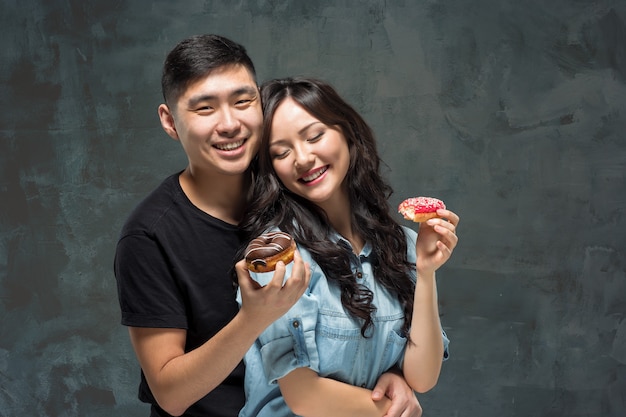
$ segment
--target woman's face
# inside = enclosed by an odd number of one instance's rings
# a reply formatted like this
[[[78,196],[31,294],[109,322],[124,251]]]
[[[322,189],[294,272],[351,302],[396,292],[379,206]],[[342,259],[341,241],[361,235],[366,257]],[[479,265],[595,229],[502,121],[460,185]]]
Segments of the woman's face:
[[[349,146],[339,127],[326,125],[314,117],[292,99],[287,97],[275,110],[269,142],[269,152],[275,172],[285,187],[294,193],[314,203],[325,210],[341,208],[338,204],[347,204],[348,199],[344,184],[350,163]]]

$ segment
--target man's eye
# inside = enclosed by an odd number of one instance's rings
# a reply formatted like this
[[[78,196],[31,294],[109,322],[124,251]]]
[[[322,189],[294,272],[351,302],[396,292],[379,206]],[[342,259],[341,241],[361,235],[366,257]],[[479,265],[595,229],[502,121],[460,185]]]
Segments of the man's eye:
[[[254,100],[250,98],[245,98],[247,99],[241,99],[237,101],[236,101],[235,105],[238,107],[246,107],[250,105]]]

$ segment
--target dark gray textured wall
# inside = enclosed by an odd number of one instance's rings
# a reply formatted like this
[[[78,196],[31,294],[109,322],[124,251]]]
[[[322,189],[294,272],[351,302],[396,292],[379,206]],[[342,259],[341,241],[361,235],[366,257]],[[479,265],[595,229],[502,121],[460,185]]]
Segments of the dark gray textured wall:
[[[184,36],[206,32],[221,33],[246,45],[257,65],[260,79],[297,74],[315,75],[329,80],[361,111],[376,131],[394,188],[393,207],[404,197],[421,194],[439,196],[461,215],[461,244],[439,278],[444,325],[453,341],[438,387],[421,397],[426,416],[626,416],[626,192],[626,3],[619,1],[526,0],[300,1],[9,1],[1,1],[0,70],[0,416],[146,416],[146,408],[135,399],[138,370],[125,330],[120,326],[112,264],[115,239],[127,212],[164,177],[185,165],[180,147],[160,130],[157,118],[160,69],[165,53]]]

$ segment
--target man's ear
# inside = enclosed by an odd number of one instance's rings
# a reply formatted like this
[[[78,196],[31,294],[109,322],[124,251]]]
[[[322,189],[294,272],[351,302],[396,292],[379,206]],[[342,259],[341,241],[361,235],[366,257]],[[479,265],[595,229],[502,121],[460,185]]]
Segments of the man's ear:
[[[165,104],[161,104],[158,108],[158,113],[162,127],[167,134],[175,140],[179,140],[178,134],[176,128],[174,119],[171,111],[169,107]]]

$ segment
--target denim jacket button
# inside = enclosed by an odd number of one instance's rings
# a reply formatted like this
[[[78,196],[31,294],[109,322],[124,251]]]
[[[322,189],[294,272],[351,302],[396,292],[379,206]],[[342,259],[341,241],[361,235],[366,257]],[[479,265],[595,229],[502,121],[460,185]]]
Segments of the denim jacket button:
[[[356,275],[357,275],[357,278],[362,278],[363,276],[362,272],[358,271]]]
[[[299,326],[299,321],[294,321],[292,324],[292,325],[294,328],[298,328]]]

